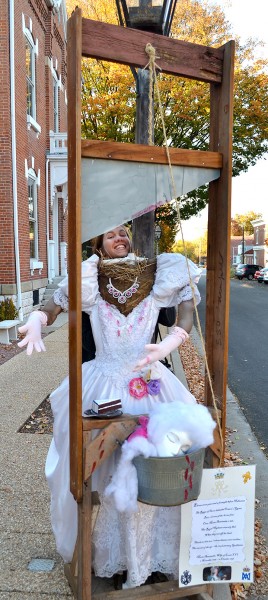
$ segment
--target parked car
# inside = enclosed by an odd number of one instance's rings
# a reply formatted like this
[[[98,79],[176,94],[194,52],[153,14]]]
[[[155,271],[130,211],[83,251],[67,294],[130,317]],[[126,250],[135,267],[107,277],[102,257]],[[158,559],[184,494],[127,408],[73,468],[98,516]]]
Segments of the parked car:
[[[263,276],[263,280],[265,284],[268,284],[268,268],[264,270],[266,271],[265,272]]]
[[[264,275],[267,271],[268,273],[268,267],[265,267],[259,271],[256,271],[256,272],[254,276],[255,277],[256,277],[256,278],[258,282],[258,283],[262,283],[264,280]],[[257,278],[256,275],[257,272],[258,274]]]
[[[236,277],[241,280],[246,277],[248,280],[252,280],[254,277],[255,272],[258,270],[260,271],[263,267],[261,265],[251,264],[239,264],[236,269],[235,274]]]

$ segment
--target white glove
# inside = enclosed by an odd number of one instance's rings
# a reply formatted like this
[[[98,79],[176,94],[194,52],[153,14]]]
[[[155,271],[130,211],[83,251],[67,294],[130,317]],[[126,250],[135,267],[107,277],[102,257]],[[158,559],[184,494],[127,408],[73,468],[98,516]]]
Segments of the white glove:
[[[47,316],[44,312],[40,311],[35,311],[31,313],[25,325],[19,327],[18,331],[21,333],[25,333],[26,335],[24,339],[17,344],[21,348],[27,345],[27,355],[31,355],[34,348],[37,352],[46,351],[44,344],[41,337],[41,327],[47,325]]]
[[[144,347],[149,353],[146,357],[138,362],[133,371],[139,371],[143,367],[157,361],[161,360],[170,354],[170,352],[181,345],[189,336],[187,332],[182,328],[178,327],[174,327],[171,333],[162,341],[158,344],[149,344]]]

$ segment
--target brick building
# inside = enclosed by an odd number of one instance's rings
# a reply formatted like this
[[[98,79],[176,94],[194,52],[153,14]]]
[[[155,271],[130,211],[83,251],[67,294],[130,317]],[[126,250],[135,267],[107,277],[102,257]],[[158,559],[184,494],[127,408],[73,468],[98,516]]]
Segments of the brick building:
[[[262,218],[258,218],[260,219],[255,219],[252,223],[254,230],[254,243],[253,247],[254,257],[254,263],[267,267],[268,265],[268,222]]]
[[[1,243],[0,262],[0,300],[11,296],[20,311],[20,319],[24,318],[41,301],[46,285],[54,276],[66,274],[66,249],[67,221],[65,217],[67,197],[67,156],[66,55],[66,0],[2,0],[0,18],[0,236]]]

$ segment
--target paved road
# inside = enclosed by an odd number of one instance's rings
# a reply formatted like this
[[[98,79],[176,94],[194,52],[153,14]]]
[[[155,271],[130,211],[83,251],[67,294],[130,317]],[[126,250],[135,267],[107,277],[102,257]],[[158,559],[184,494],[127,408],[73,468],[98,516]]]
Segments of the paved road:
[[[229,335],[229,355],[228,384],[230,389],[237,397],[247,419],[255,433],[258,440],[268,449],[268,285],[260,284],[256,281],[238,280],[231,280]],[[202,328],[204,330],[205,318],[205,301],[199,305],[199,312]],[[203,274],[198,285],[203,299],[205,299],[206,278]]]

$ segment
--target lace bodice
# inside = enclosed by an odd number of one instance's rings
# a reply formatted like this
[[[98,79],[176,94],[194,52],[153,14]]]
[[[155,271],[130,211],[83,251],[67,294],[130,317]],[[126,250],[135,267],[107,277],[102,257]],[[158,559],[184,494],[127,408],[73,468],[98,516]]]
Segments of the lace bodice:
[[[103,374],[121,383],[124,381],[126,384],[133,376],[132,369],[140,358],[144,355],[144,350],[145,344],[150,343],[154,330],[158,315],[158,311],[154,305],[153,298],[150,296],[145,299],[127,316],[122,315],[117,308],[100,298],[96,306],[97,318],[92,317],[92,323],[94,338],[96,341],[96,357],[95,366],[101,370]]]

